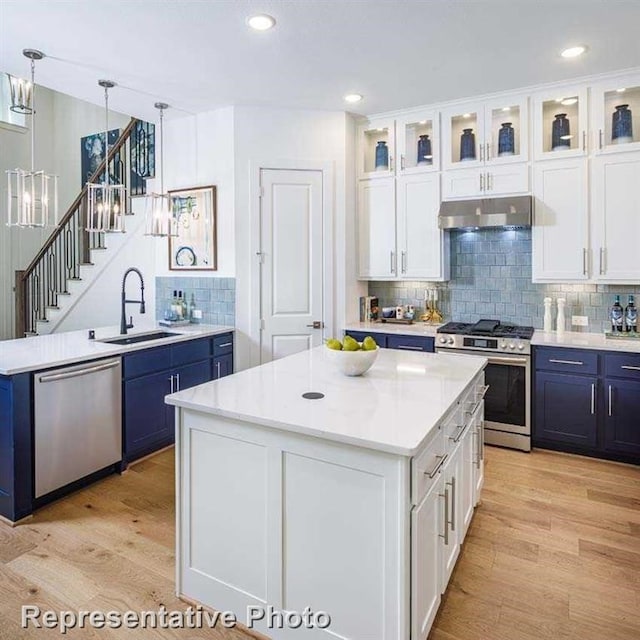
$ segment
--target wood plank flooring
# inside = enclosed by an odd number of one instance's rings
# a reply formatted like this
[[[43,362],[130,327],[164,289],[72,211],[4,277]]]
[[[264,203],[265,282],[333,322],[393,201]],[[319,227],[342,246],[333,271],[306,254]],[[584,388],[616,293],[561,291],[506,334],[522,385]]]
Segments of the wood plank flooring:
[[[527,454],[488,447],[486,458],[486,482],[481,505],[477,511],[430,636],[430,640],[633,640],[640,638],[640,468],[543,451]],[[169,609],[185,609],[187,605],[174,596],[174,484],[173,451],[169,450],[132,467],[125,475],[111,477],[39,511],[34,518],[15,528],[0,523],[0,639],[61,637],[58,631],[20,628],[20,607],[25,603],[56,610],[156,610],[162,603]],[[70,630],[68,638],[158,638],[240,640],[252,637],[237,630],[96,630]]]

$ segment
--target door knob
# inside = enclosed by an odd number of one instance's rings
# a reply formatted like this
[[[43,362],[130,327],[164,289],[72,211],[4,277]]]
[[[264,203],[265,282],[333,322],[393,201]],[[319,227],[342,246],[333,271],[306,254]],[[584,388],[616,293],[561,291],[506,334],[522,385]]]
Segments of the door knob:
[[[308,325],[305,325],[309,328],[317,329],[321,329],[324,327],[324,323],[321,321],[313,321],[313,323]]]

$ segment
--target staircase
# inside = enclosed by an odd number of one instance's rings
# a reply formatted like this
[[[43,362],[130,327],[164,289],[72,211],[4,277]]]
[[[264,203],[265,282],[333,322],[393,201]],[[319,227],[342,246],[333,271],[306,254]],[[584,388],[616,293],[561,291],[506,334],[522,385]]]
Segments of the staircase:
[[[52,333],[89,286],[92,280],[104,270],[126,243],[126,237],[122,234],[109,234],[86,231],[88,207],[87,186],[84,187],[26,270],[15,272],[16,315],[15,319],[16,337]],[[107,162],[111,176],[115,176],[127,189],[126,211],[131,212],[131,194],[141,187],[139,177],[132,185],[132,174],[129,167],[130,149],[137,127],[147,125],[133,117],[114,145],[110,147],[108,156],[91,177],[89,182],[101,182]],[[133,227],[142,223],[139,217]],[[135,231],[129,223],[128,232]]]

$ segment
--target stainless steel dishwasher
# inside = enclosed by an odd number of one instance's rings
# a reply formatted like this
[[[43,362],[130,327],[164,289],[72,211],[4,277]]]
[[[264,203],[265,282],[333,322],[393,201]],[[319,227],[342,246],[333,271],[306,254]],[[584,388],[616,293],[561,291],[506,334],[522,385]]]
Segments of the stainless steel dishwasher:
[[[35,498],[40,497],[68,484],[120,461],[122,457],[122,391],[121,358],[111,358],[35,374],[34,386]]]

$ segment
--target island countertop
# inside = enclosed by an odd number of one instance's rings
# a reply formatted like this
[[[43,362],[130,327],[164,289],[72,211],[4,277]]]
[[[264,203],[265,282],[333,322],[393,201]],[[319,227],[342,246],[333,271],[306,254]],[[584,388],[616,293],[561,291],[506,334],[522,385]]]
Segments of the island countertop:
[[[381,349],[373,367],[361,377],[348,377],[337,371],[327,356],[326,346],[319,347],[167,396],[166,402],[177,407],[396,454],[411,456],[416,454],[431,432],[459,399],[468,386],[487,364],[485,357],[453,354],[434,354]],[[321,392],[325,397],[310,401],[302,397],[305,392]]]
[[[136,326],[128,335],[132,336],[160,329],[177,334],[170,337],[127,345],[120,345],[103,342],[101,340],[119,337],[119,327],[115,326],[95,328],[95,339],[88,339],[88,330],[78,330],[4,341],[0,341],[0,375],[11,375],[112,356],[193,339],[234,331],[234,327],[218,325],[192,324],[194,325],[167,328],[151,324]]]

